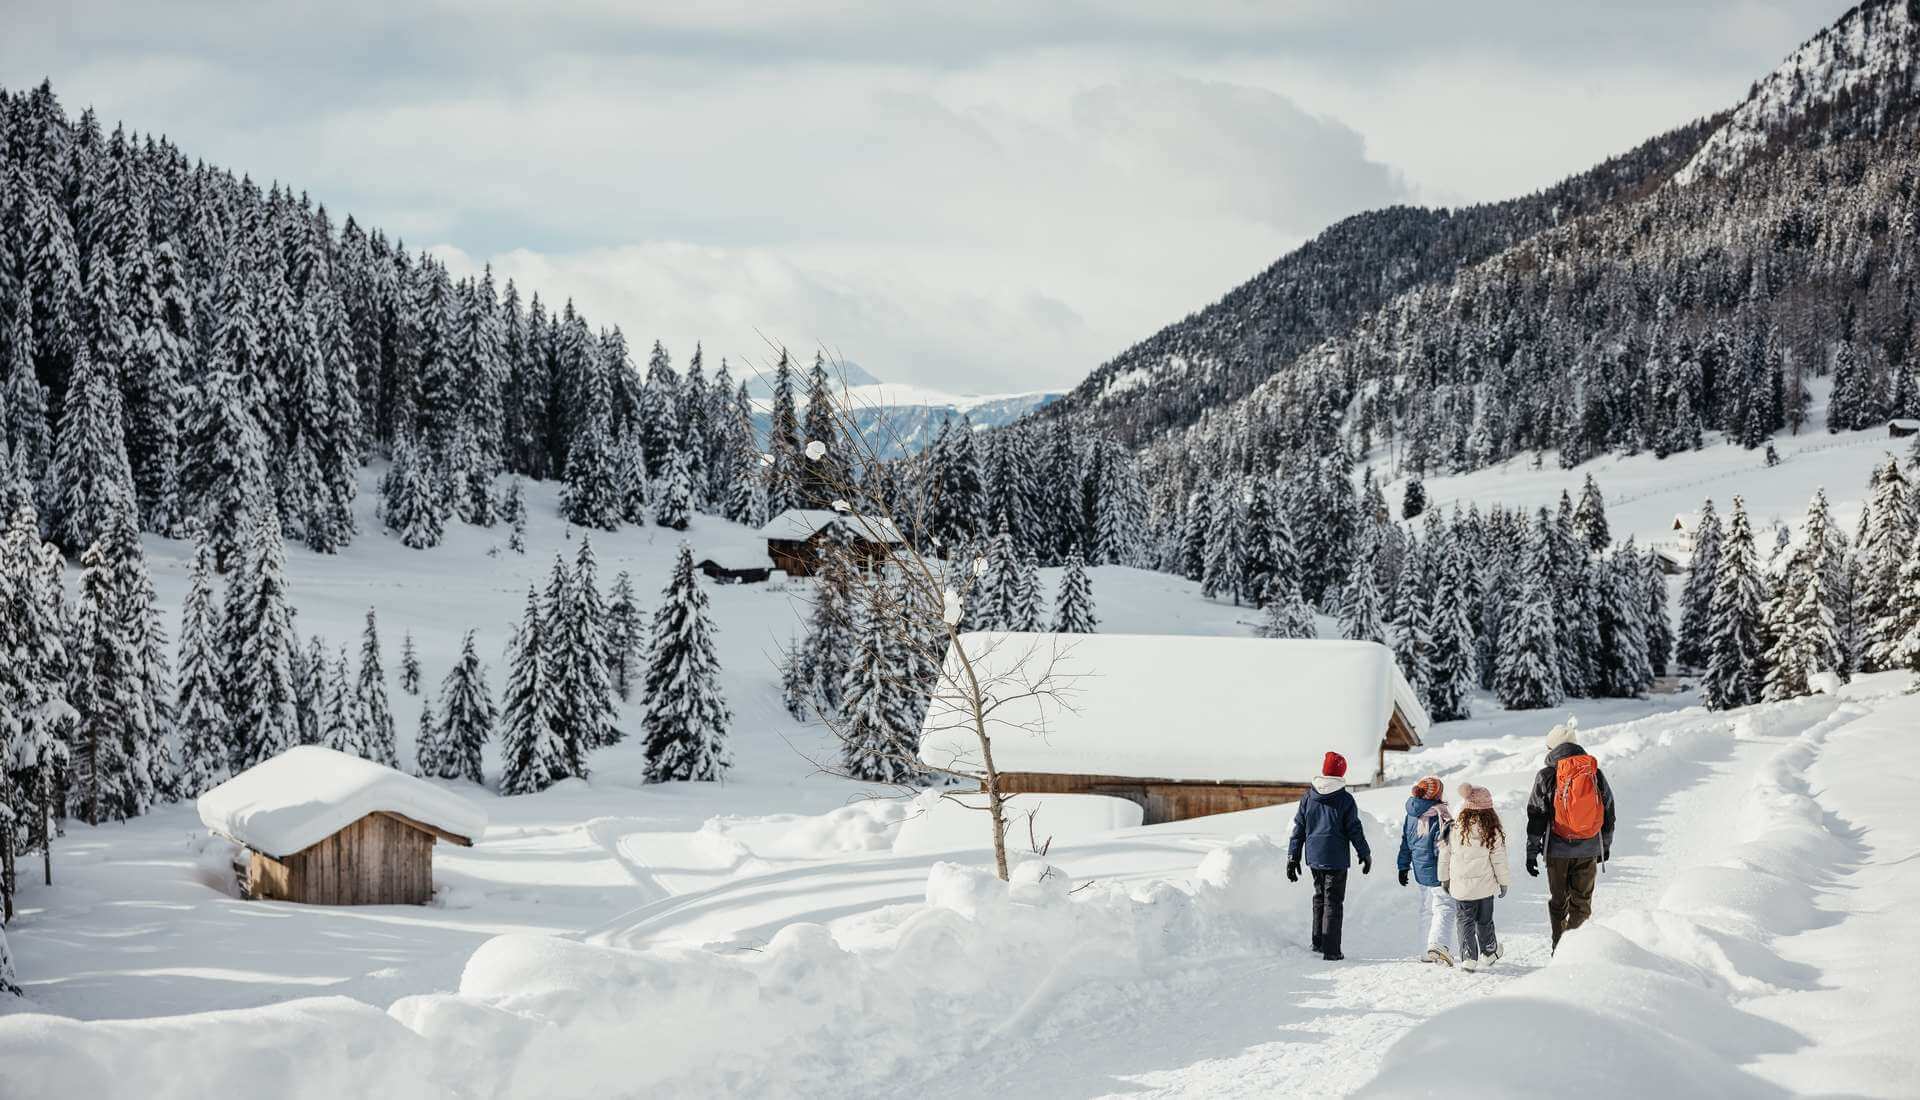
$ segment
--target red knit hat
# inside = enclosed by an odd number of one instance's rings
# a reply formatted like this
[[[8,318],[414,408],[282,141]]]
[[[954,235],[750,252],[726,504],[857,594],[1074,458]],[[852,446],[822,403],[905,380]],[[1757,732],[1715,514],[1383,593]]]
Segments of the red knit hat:
[[[1336,752],[1329,751],[1325,755],[1322,768],[1322,775],[1332,777],[1343,777],[1347,769],[1347,761],[1342,755]]]

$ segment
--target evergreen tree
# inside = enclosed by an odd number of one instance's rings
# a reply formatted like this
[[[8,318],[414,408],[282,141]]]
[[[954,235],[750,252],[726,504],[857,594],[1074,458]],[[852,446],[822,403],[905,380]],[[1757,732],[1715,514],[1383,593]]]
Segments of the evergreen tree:
[[[1594,553],[1604,552],[1611,543],[1611,535],[1605,513],[1604,500],[1600,490],[1592,475],[1588,474],[1585,479],[1581,496],[1573,517],[1576,532],[1587,548]]]
[[[799,425],[793,390],[792,369],[787,350],[782,346],[775,366],[767,453],[772,459],[765,484],[767,497],[766,514],[770,517],[800,505],[798,463],[802,445],[799,435]]]
[[[1386,635],[1382,620],[1381,598],[1375,577],[1373,561],[1377,548],[1376,537],[1369,535],[1362,548],[1362,555],[1354,562],[1341,603],[1341,621],[1344,635],[1347,639],[1386,643]]]
[[[413,549],[424,549],[438,545],[444,535],[444,521],[437,496],[429,457],[403,439],[395,445],[392,465],[382,482],[383,493],[382,514],[386,525],[400,536],[403,545]]]
[[[270,511],[256,519],[246,547],[246,561],[227,584],[226,607],[221,626],[221,648],[226,659],[222,687],[232,735],[228,746],[236,773],[273,757],[298,743],[299,733],[290,655],[297,644],[286,594],[283,548],[279,525]]]
[[[840,732],[846,774],[856,779],[897,784],[912,782],[920,776],[912,764],[917,755],[921,718],[916,702],[911,658],[905,650],[908,645],[906,626],[884,598],[882,589],[875,587],[855,623],[856,651],[845,672],[842,689],[843,727]]]
[[[1410,687],[1425,706],[1429,706],[1433,670],[1431,664],[1433,644],[1422,564],[1411,551],[1403,564],[1395,596],[1392,620],[1392,647],[1398,667]]]
[[[1641,696],[1652,687],[1653,671],[1646,649],[1647,630],[1642,567],[1633,541],[1631,537],[1610,559],[1603,562],[1597,574],[1599,584],[1603,689],[1611,697],[1629,698]]]
[[[320,744],[326,720],[326,680],[328,667],[321,638],[317,635],[312,637],[306,649],[295,644],[290,656],[290,666],[295,692],[295,709],[299,730],[298,743],[304,745]]]
[[[697,587],[690,548],[682,543],[671,580],[653,621],[644,725],[649,781],[657,782],[675,780],[711,781],[720,779],[730,764],[724,741],[732,716],[720,693],[705,594]]]
[[[1072,634],[1096,633],[1098,628],[1090,580],[1083,560],[1076,545],[1069,551],[1056,593],[1053,629],[1055,633]]]
[[[1000,631],[1017,629],[1015,622],[1021,617],[1019,605],[1021,564],[1013,549],[1010,533],[1003,519],[988,547],[986,555],[987,568],[969,594],[972,628],[977,630]]]
[[[581,527],[616,530],[625,507],[620,493],[613,445],[603,412],[593,416],[568,450],[564,488],[561,495],[561,511],[568,521]]]
[[[1281,522],[1268,479],[1261,477],[1251,479],[1245,512],[1240,518],[1242,533],[1240,537],[1242,576],[1239,587],[1254,606],[1264,607],[1281,581],[1281,565],[1277,558],[1277,527]]]
[[[470,630],[465,635],[461,654],[442,682],[439,723],[431,739],[423,739],[416,747],[418,774],[447,779],[467,779],[477,784],[482,782],[482,749],[492,736],[497,714],[485,677],[485,670],[477,655],[474,632]]]
[[[1643,610],[1646,626],[1646,646],[1651,670],[1656,677],[1667,677],[1674,650],[1674,635],[1668,607],[1668,584],[1657,553],[1650,552],[1645,556],[1642,581],[1644,606]]]
[[[1870,672],[1899,666],[1892,653],[1901,636],[1893,611],[1906,551],[1920,528],[1908,483],[1896,460],[1891,457],[1874,472],[1859,532],[1860,579],[1856,613],[1867,629],[1863,668]]]
[[[1674,656],[1682,666],[1703,670],[1710,659],[1711,607],[1721,552],[1722,528],[1710,499],[1704,502],[1695,528],[1689,574],[1682,594],[1682,618]]]
[[[608,667],[614,689],[623,701],[630,701],[632,687],[640,672],[639,659],[643,647],[646,643],[645,626],[633,589],[630,575],[623,570],[616,577],[607,610]]]
[[[583,538],[577,552],[575,569],[569,571],[558,555],[549,583],[541,639],[547,659],[548,673],[555,684],[554,721],[568,747],[563,755],[569,760],[618,741],[607,663],[608,645],[605,630],[606,615],[598,592],[597,569],[590,540]]]
[[[1237,490],[1219,487],[1210,496],[1210,513],[1206,538],[1206,556],[1202,584],[1202,595],[1209,599],[1230,593],[1237,606],[1240,598],[1239,584],[1243,575],[1244,548],[1240,543],[1242,528],[1238,518],[1239,508]]]
[[[357,709],[355,701],[353,673],[344,644],[334,660],[322,664],[326,679],[326,691],[323,709],[324,719],[320,743],[339,752],[363,757],[366,742],[357,726]]]
[[[134,508],[134,486],[125,448],[121,398],[114,378],[115,364],[97,363],[83,349],[74,356],[73,391],[68,393],[48,480],[52,505],[50,518],[54,541],[70,552],[79,552],[104,534],[116,508]]]
[[[1022,632],[1037,632],[1044,629],[1045,618],[1041,594],[1038,563],[1031,551],[1023,551],[1020,555],[1008,625],[1009,629]]]
[[[1761,578],[1755,554],[1753,538],[1741,497],[1736,496],[1717,567],[1709,630],[1709,657],[1703,692],[1710,709],[1730,709],[1758,701],[1764,678],[1762,639],[1765,612]]]
[[[1550,553],[1544,532],[1536,543],[1517,601],[1506,613],[1496,691],[1508,709],[1538,709],[1557,705],[1564,696],[1552,609],[1548,567]]]
[[[401,659],[401,688],[407,695],[418,695],[420,690],[421,670],[415,645],[410,630],[403,634],[403,643]]]
[[[655,508],[654,518],[656,525],[682,532],[687,528],[692,508],[692,484],[688,467],[688,451],[676,449],[673,453]]]
[[[354,700],[355,715],[354,722],[361,739],[361,756],[394,768],[399,768],[395,723],[389,706],[385,676],[378,636],[375,610],[371,606],[366,614]]]
[[[76,607],[73,702],[80,715],[68,794],[69,810],[90,824],[129,818],[147,810],[139,764],[133,759],[132,746],[145,740],[147,731],[140,729],[138,659],[118,616],[121,610],[115,583],[115,566],[103,544],[96,542],[82,555],[78,602]]]
[[[1427,505],[1424,484],[1418,475],[1409,476],[1408,483],[1403,494],[1402,517],[1407,520],[1415,519],[1425,511]]]
[[[579,743],[558,724],[554,704],[558,686],[550,679],[546,654],[544,617],[537,593],[530,587],[522,620],[509,648],[509,677],[501,725],[502,759],[501,794],[513,795],[537,792],[564,778],[585,776],[586,770]]]
[[[1914,541],[1902,566],[1894,599],[1889,613],[1895,617],[1898,641],[1889,655],[1894,666],[1916,673],[1916,683],[1920,683],[1920,533],[1916,533]]]
[[[1479,650],[1473,618],[1467,573],[1470,567],[1457,539],[1450,542],[1444,555],[1444,568],[1428,603],[1433,643],[1427,702],[1430,717],[1436,721],[1454,721],[1471,717],[1471,692],[1480,679]]]
[[[206,377],[190,403],[182,465],[182,482],[188,513],[197,518],[214,548],[216,566],[224,572],[244,560],[251,531],[271,508],[266,469],[266,444],[255,416],[247,382],[223,344],[215,349]]]
[[[1255,632],[1261,637],[1280,639],[1310,639],[1318,636],[1313,610],[1306,602],[1297,584],[1289,583],[1278,590],[1269,601],[1261,623]]]
[[[180,675],[176,711],[180,737],[180,789],[183,797],[195,797],[231,777],[229,721],[222,696],[216,650],[217,615],[213,595],[214,551],[210,539],[198,538],[189,579],[189,588],[183,603],[179,653]]]

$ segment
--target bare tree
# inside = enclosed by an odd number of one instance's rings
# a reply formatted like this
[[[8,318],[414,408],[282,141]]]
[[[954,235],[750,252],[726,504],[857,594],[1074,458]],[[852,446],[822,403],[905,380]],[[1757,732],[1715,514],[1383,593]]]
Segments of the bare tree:
[[[884,762],[893,773],[953,784],[940,797],[985,814],[990,826],[997,875],[1008,879],[1006,795],[993,754],[997,736],[1043,736],[1050,708],[1070,708],[1073,678],[1061,666],[1072,645],[1056,635],[973,634],[964,629],[967,603],[985,567],[967,548],[924,544],[925,521],[942,489],[914,457],[888,462],[881,454],[910,452],[884,407],[855,399],[838,357],[829,357],[839,390],[828,394],[835,439],[806,440],[791,461],[763,455],[765,477],[782,470],[826,498],[848,537],[816,540],[822,554],[817,566],[819,592],[831,586],[835,597],[885,628],[849,632],[852,662],[881,662],[883,682],[916,700],[922,719],[917,735],[875,738],[870,723],[815,701],[812,710],[838,741],[839,759],[813,761],[823,772],[853,776],[859,763]],[[922,736],[958,733],[964,748],[929,759],[919,751]],[[876,637],[905,657],[892,662],[874,649]],[[901,782],[904,792],[918,792],[909,782]]]

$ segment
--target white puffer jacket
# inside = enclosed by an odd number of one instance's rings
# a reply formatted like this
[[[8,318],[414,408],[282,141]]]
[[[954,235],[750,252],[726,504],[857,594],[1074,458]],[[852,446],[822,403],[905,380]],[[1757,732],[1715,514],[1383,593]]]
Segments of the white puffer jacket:
[[[1437,873],[1453,898],[1462,901],[1475,901],[1496,895],[1501,887],[1510,886],[1507,850],[1504,837],[1496,840],[1490,850],[1482,841],[1477,831],[1472,836],[1466,835],[1463,825],[1457,819],[1453,828],[1444,833],[1437,844]]]

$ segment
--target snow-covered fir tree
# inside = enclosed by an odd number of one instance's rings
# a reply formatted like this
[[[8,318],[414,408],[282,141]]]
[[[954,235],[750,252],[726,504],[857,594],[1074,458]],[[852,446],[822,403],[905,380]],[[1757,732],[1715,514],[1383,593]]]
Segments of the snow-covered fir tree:
[[[1341,599],[1340,616],[1344,636],[1348,639],[1386,643],[1387,639],[1382,619],[1382,601],[1374,571],[1374,556],[1377,551],[1377,541],[1370,535],[1363,545],[1361,554],[1355,561]]]
[[[574,746],[565,754],[570,758],[618,741],[607,660],[606,614],[598,592],[597,567],[590,540],[582,538],[572,570],[557,553],[545,597],[541,637],[547,673],[554,685],[553,718],[563,740]]]
[[[1576,533],[1589,550],[1597,554],[1605,551],[1611,543],[1611,535],[1605,512],[1604,498],[1592,475],[1588,474],[1585,478],[1581,494],[1573,518]]]
[[[1056,633],[1077,634],[1097,632],[1098,624],[1090,578],[1079,550],[1076,545],[1070,550],[1058,584],[1052,628]]]
[[[180,790],[183,797],[193,798],[226,780],[231,774],[229,721],[220,686],[220,662],[216,651],[218,623],[213,586],[215,565],[213,543],[205,537],[197,538],[187,594],[183,602],[179,643],[179,674],[176,715],[179,734]]]
[[[871,587],[855,621],[856,650],[843,675],[841,716],[836,730],[842,742],[842,765],[847,776],[880,783],[909,783],[921,777],[912,763],[917,755],[921,718],[908,626],[885,597],[886,587]]]
[[[224,660],[222,690],[229,719],[232,770],[237,772],[273,757],[298,743],[299,731],[290,658],[297,643],[287,596],[283,545],[278,523],[270,510],[256,519],[245,549],[246,559],[228,579],[219,643]]]
[[[1403,563],[1399,584],[1396,590],[1391,628],[1391,641],[1397,665],[1409,686],[1424,705],[1429,706],[1433,670],[1431,664],[1433,641],[1426,592],[1430,582],[1423,574],[1422,564],[1412,552]]]
[[[433,737],[417,744],[417,767],[420,775],[482,783],[482,750],[491,737],[498,716],[477,651],[474,631],[469,630],[464,637],[461,654],[442,681],[438,721]]]
[[[640,659],[647,641],[647,627],[636,599],[630,575],[624,570],[617,575],[606,607],[608,652],[607,665],[614,689],[623,701],[630,701],[633,687],[640,674]]]
[[[365,616],[354,702],[354,723],[360,738],[359,755],[390,767],[398,767],[395,724],[389,704],[375,611],[371,606]]]
[[[1763,635],[1765,611],[1763,583],[1755,553],[1753,536],[1741,497],[1735,495],[1724,541],[1720,548],[1715,577],[1708,638],[1708,665],[1703,687],[1707,705],[1713,709],[1729,709],[1759,701],[1764,675]]]
[[[1668,675],[1674,649],[1674,635],[1669,613],[1668,585],[1658,552],[1650,550],[1644,557],[1642,582],[1643,615],[1646,625],[1646,646],[1650,667],[1656,678]]]
[[[1556,706],[1564,697],[1554,615],[1550,603],[1552,597],[1548,564],[1551,554],[1544,531],[1536,540],[1529,567],[1514,604],[1505,615],[1496,690],[1502,703],[1510,709],[1535,709]]]
[[[1429,598],[1430,631],[1432,638],[1427,707],[1434,721],[1462,720],[1471,716],[1471,694],[1479,679],[1479,652],[1472,615],[1468,576],[1471,567],[1458,540],[1450,540],[1443,554],[1439,580]]]
[[[697,585],[690,548],[682,542],[672,575],[653,620],[646,688],[647,703],[643,724],[650,782],[681,780],[712,781],[720,779],[731,763],[725,742],[732,715],[720,691],[705,593]]]
[[[1861,574],[1856,597],[1856,614],[1866,628],[1862,667],[1869,672],[1898,666],[1893,652],[1901,637],[1893,608],[1907,549],[1920,529],[1911,489],[1896,459],[1889,457],[1872,475],[1868,499],[1861,518],[1857,542]]]
[[[1626,698],[1641,696],[1653,686],[1653,669],[1646,650],[1647,630],[1643,570],[1631,537],[1609,559],[1603,559],[1595,573],[1600,627],[1600,686],[1607,696]]]
[[[688,452],[683,449],[675,449],[664,473],[654,510],[654,522],[659,526],[674,530],[683,531],[687,528],[692,510],[692,483],[688,462]]]
[[[1682,595],[1682,617],[1674,654],[1677,663],[1690,668],[1705,669],[1710,657],[1711,609],[1715,583],[1718,574],[1723,530],[1712,501],[1708,499],[1703,504],[1694,529],[1689,573]]]
[[[409,695],[418,695],[420,690],[421,676],[421,669],[413,638],[410,630],[403,633],[403,640],[400,666],[402,691]]]
[[[102,543],[96,542],[82,556],[75,624],[73,703],[81,718],[72,750],[72,769],[68,790],[69,812],[90,824],[127,818],[145,812],[150,806],[143,774],[144,762],[136,758],[137,747],[145,742],[150,732],[140,726],[138,658],[122,625],[116,566]]]
[[[387,526],[397,534],[403,544],[412,549],[424,549],[437,546],[444,535],[444,520],[429,457],[404,439],[395,445],[393,462],[383,480],[382,516]]]
[[[545,637],[545,616],[535,589],[529,588],[524,615],[508,648],[509,676],[500,725],[502,768],[499,792],[506,796],[538,792],[560,780],[587,774],[580,741],[559,725],[555,705],[557,687],[549,676]]]

